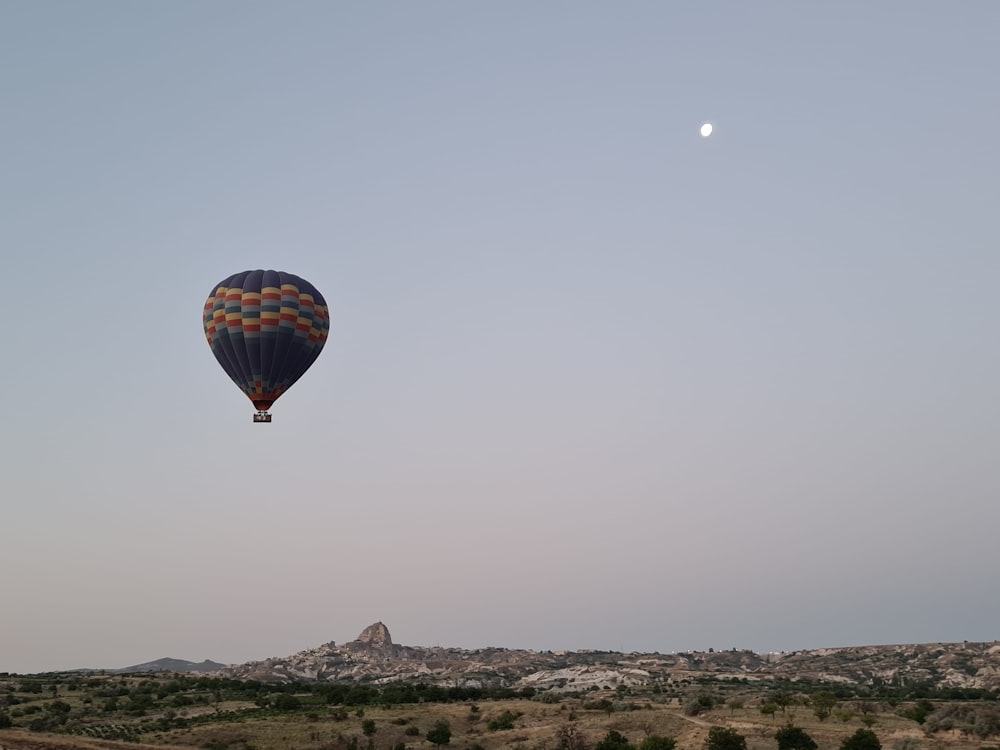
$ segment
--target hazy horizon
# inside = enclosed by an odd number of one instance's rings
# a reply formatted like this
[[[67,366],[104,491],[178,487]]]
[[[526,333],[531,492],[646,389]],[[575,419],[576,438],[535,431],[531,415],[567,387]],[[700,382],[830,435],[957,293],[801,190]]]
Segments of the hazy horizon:
[[[0,438],[4,520],[0,532],[0,672],[127,666],[163,657],[243,663],[352,638],[378,619],[405,645],[645,651],[746,648],[759,652],[892,643],[994,641],[1000,616],[995,577],[1000,488],[999,231],[1000,3],[724,2],[363,3],[42,1],[0,3],[0,226],[9,314],[0,379],[7,395]],[[289,271],[314,283],[331,307],[330,340],[314,366],[273,408],[273,424],[251,424],[252,407],[215,362],[201,329],[201,306],[218,281],[252,267]]]
[[[452,648],[473,651],[478,649],[499,648],[539,653],[552,652],[584,652],[593,651],[619,653],[669,654],[690,652],[703,653],[711,651],[722,652],[731,650],[748,651],[761,655],[768,654],[785,654],[797,652],[841,648],[889,647],[907,645],[926,645],[922,643],[847,644],[838,646],[822,646],[762,651],[748,648],[731,647],[727,649],[710,647],[702,649],[679,649],[642,651],[610,648],[599,649],[583,647],[572,649],[539,649],[524,647],[515,649],[500,643],[463,646],[442,643],[422,644],[403,642],[393,638],[393,644],[413,648]],[[196,659],[177,655],[163,655],[127,665],[68,668],[66,672],[81,669],[100,670],[116,670],[170,659],[174,659],[199,664],[208,661],[229,666],[265,660],[269,658],[281,658],[293,656],[297,653],[314,649],[325,644],[319,643],[300,648],[292,652],[258,657],[236,662],[215,659],[210,656]],[[928,645],[932,644],[997,643],[996,639],[988,641],[924,642]],[[339,647],[356,639],[356,635],[342,640],[330,639]]]

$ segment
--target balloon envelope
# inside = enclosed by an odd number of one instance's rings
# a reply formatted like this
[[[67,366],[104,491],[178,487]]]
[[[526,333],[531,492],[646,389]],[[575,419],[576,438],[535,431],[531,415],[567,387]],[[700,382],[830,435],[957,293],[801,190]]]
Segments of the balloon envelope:
[[[318,356],[326,341],[329,329],[329,312],[323,297],[309,282],[293,274],[270,270],[252,270],[236,274],[218,283],[205,302],[203,313],[203,324],[206,338],[217,360],[229,376],[250,399],[258,410],[265,411],[304,374]]]

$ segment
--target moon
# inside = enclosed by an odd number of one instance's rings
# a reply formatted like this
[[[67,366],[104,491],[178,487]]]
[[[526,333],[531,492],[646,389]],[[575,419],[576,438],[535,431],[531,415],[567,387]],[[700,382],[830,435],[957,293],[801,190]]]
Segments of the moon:
[[[711,123],[704,123],[700,128],[700,133],[702,137],[706,137],[710,136],[713,130],[713,127]]]

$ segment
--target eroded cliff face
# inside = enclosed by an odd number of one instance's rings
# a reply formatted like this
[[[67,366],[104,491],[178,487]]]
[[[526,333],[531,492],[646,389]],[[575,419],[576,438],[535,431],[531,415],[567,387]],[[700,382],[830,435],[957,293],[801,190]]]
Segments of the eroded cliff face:
[[[602,687],[654,685],[701,675],[734,676],[752,681],[781,678],[872,685],[886,684],[902,686],[921,684],[937,687],[1000,688],[1000,643],[924,644],[835,648],[764,654],[743,650],[649,654],[590,651],[541,652],[498,648],[473,649],[411,647],[394,644],[387,627],[380,621],[366,627],[356,639],[340,646],[332,642],[291,655],[225,667],[218,674],[238,678],[280,682],[303,681],[363,681],[374,684],[402,681],[469,687],[526,687],[571,691]]]
[[[380,649],[384,650],[392,648],[393,644],[388,628],[381,622],[377,622],[365,628],[355,641],[351,643],[362,645],[366,645],[372,648]]]

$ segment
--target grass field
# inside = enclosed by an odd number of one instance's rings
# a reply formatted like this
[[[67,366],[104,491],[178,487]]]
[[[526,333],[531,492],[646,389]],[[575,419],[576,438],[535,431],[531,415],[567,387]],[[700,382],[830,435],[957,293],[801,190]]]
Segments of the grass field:
[[[443,722],[450,729],[449,750],[594,750],[610,731],[621,733],[635,749],[649,735],[674,738],[678,750],[702,750],[711,725],[730,727],[745,737],[747,750],[778,750],[774,732],[789,722],[806,730],[822,750],[839,750],[843,740],[865,725],[875,732],[884,750],[1000,750],[1000,736],[950,730],[928,731],[914,720],[901,715],[908,703],[842,700],[823,722],[816,717],[806,695],[795,695],[788,706],[769,715],[760,711],[768,696],[759,690],[715,694],[715,705],[696,712],[683,710],[693,697],[634,692],[597,691],[575,696],[547,694],[516,698],[355,706],[326,703],[309,687],[278,688],[253,684],[256,700],[240,694],[239,683],[220,683],[175,675],[84,678],[0,678],[0,716],[10,726],[0,730],[0,747],[4,750],[58,750],[110,748],[202,748],[216,750],[436,750],[427,733]],[[1000,701],[981,701],[976,704],[994,712],[1000,709]],[[571,731],[577,744],[567,747],[566,732]],[[698,688],[703,696],[713,688]]]

